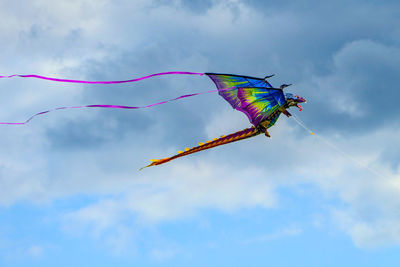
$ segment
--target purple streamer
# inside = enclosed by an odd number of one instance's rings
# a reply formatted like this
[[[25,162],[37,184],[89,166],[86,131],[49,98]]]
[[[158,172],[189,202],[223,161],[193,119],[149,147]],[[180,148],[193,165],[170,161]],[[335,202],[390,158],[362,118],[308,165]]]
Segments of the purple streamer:
[[[0,125],[24,125],[30,122],[34,117],[45,114],[51,112],[64,109],[70,109],[93,108],[103,108],[126,109],[138,109],[149,108],[154,106],[163,104],[181,99],[199,95],[216,92],[221,91],[229,90],[233,90],[237,88],[232,87],[231,88],[212,90],[203,92],[184,95],[175,98],[144,106],[135,106],[113,105],[101,105],[97,104],[93,105],[71,106],[67,107],[59,107],[52,109],[40,112],[37,113],[28,118],[25,122],[0,122]]]
[[[204,75],[204,73],[186,72],[164,72],[160,73],[152,74],[150,75],[141,77],[134,79],[127,80],[113,81],[91,81],[81,80],[65,79],[53,78],[44,76],[36,75],[20,75],[16,74],[7,76],[0,76],[0,78],[10,78],[15,77],[30,78],[34,78],[47,80],[59,82],[74,83],[96,84],[112,84],[127,83],[134,82],[150,78],[156,76],[168,75],[172,74],[176,74],[197,75]]]

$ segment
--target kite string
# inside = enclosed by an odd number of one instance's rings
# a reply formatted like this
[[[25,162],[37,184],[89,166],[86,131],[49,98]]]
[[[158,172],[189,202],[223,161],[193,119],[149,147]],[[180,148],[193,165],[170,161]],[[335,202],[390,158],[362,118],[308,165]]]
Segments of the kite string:
[[[127,83],[134,82],[150,78],[156,76],[169,75],[173,74],[192,75],[199,75],[201,76],[206,74],[202,73],[190,72],[185,72],[176,71],[172,72],[167,72],[157,73],[137,78],[133,79],[126,80],[108,81],[90,81],[82,80],[64,79],[54,78],[45,76],[37,75],[21,75],[17,74],[6,76],[0,76],[0,78],[10,78],[14,77],[29,78],[34,78],[53,81],[59,82],[74,83],[96,84],[112,84]]]
[[[151,104],[143,106],[135,106],[113,105],[103,105],[99,104],[91,105],[71,106],[67,107],[59,107],[44,111],[39,112],[35,114],[30,117],[24,122],[0,122],[0,125],[24,125],[28,123],[34,118],[40,115],[59,110],[66,109],[70,109],[93,108],[103,108],[126,109],[138,109],[149,108],[154,106],[163,104],[181,99],[199,95],[223,91],[234,90],[237,88],[233,87],[228,88],[220,89],[219,89],[196,93],[184,95],[171,99]]]
[[[317,134],[308,128],[303,121],[294,114],[292,114],[293,116],[292,118],[303,128],[310,133],[310,134],[315,136],[332,148],[340,153],[359,167],[364,169],[377,176],[383,178],[386,176],[369,167],[340,148],[325,138]]]

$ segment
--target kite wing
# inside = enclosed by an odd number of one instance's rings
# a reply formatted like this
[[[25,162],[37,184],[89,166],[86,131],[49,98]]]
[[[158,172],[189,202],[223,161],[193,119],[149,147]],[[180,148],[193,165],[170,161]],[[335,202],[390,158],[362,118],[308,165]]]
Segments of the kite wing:
[[[236,109],[236,107],[240,106],[240,101],[237,96],[237,88],[254,87],[272,88],[271,84],[264,79],[246,76],[235,75],[229,74],[205,73],[205,74],[211,78],[217,87],[221,96],[232,105],[232,107]]]
[[[266,79],[244,76],[226,74],[204,73],[211,78],[216,85],[221,96],[230,103],[232,107],[246,114],[252,124],[256,126],[278,108],[285,103],[285,97],[283,91],[277,88],[273,88],[271,84]]]
[[[285,99],[282,89],[266,88],[238,88],[237,96],[240,101],[240,106],[235,109],[241,111],[246,114],[252,124],[256,126],[264,120],[281,106],[285,103]]]

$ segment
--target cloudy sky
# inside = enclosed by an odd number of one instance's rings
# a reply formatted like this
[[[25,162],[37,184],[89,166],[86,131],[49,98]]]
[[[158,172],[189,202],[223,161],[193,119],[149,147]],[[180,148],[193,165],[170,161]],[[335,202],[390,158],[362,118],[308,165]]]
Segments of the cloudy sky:
[[[247,116],[234,110],[218,95],[204,95],[144,110],[78,110],[58,111],[36,118],[27,126],[1,126],[0,138],[0,266],[261,266],[393,266],[400,261],[400,107],[400,5],[398,1],[358,0],[323,1],[195,0],[62,0],[0,1],[0,75],[35,74],[61,78],[96,80],[125,80],[163,71],[182,71],[231,73],[262,77],[274,73],[271,84],[294,83],[286,90],[305,97],[304,111],[292,110],[319,136],[312,136],[292,119],[282,117],[270,131],[272,139],[260,136],[186,157],[161,166],[138,171],[151,158],[162,158],[202,141],[248,127]],[[212,90],[216,86],[205,76],[170,75],[130,84],[108,85],[64,84],[40,80],[16,78],[0,80],[0,122],[23,121],[36,112],[60,106],[92,104],[145,105],[184,94]]]

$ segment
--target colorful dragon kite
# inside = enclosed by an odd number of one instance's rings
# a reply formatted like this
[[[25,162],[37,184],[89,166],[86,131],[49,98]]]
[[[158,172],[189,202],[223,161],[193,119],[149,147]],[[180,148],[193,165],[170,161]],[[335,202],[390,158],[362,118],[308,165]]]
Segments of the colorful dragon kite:
[[[283,113],[289,117],[291,115],[286,109],[292,106],[296,106],[301,110],[303,109],[299,104],[307,101],[303,98],[289,93],[283,93],[283,89],[291,85],[284,84],[279,87],[281,88],[273,88],[267,79],[272,77],[273,75],[267,76],[263,79],[246,76],[227,74],[205,73],[208,76],[213,80],[217,87],[221,96],[230,103],[232,107],[246,114],[250,121],[256,128],[260,126],[260,130],[268,137],[270,137],[267,131],[268,128],[274,125],[280,114]],[[234,88],[229,90],[224,90],[228,88]]]
[[[274,75],[258,78],[239,75],[211,73],[179,72],[162,72],[130,80],[114,81],[90,81],[52,78],[38,75],[20,75],[0,76],[0,78],[10,78],[14,77],[29,78],[35,78],[59,82],[93,84],[114,84],[135,82],[156,76],[174,74],[199,75],[206,75],[211,78],[218,89],[204,92],[185,95],[172,99],[141,107],[133,106],[109,105],[92,105],[61,107],[36,113],[24,122],[0,122],[1,124],[24,125],[31,121],[34,117],[48,113],[52,111],[64,109],[91,108],[104,108],[133,109],[146,108],[189,97],[207,93],[218,92],[224,99],[230,103],[233,108],[246,114],[253,126],[249,128],[204,143],[192,148],[186,148],[185,151],[178,151],[178,154],[162,159],[151,160],[152,163],[142,168],[163,164],[177,158],[218,146],[253,137],[262,133],[269,137],[268,129],[275,124],[282,112],[288,117],[292,115],[286,110],[294,105],[301,110],[303,109],[299,104],[307,101],[304,98],[290,93],[284,93],[283,89],[291,85],[283,84],[279,88],[275,88],[266,80]]]
[[[305,99],[297,95],[282,92],[284,88],[290,86],[286,84],[281,85],[280,88],[275,88],[266,80],[274,75],[266,76],[265,79],[239,75],[211,73],[204,74],[210,77],[217,87],[219,93],[224,99],[230,103],[233,108],[246,114],[253,126],[249,128],[209,141],[202,143],[195,147],[185,149],[185,151],[178,151],[178,154],[166,158],[151,160],[152,163],[142,168],[159,165],[184,156],[204,150],[256,136],[262,133],[269,137],[268,129],[274,125],[282,113],[289,117],[292,115],[286,110],[294,105],[301,110],[303,109],[299,104],[307,101]]]

